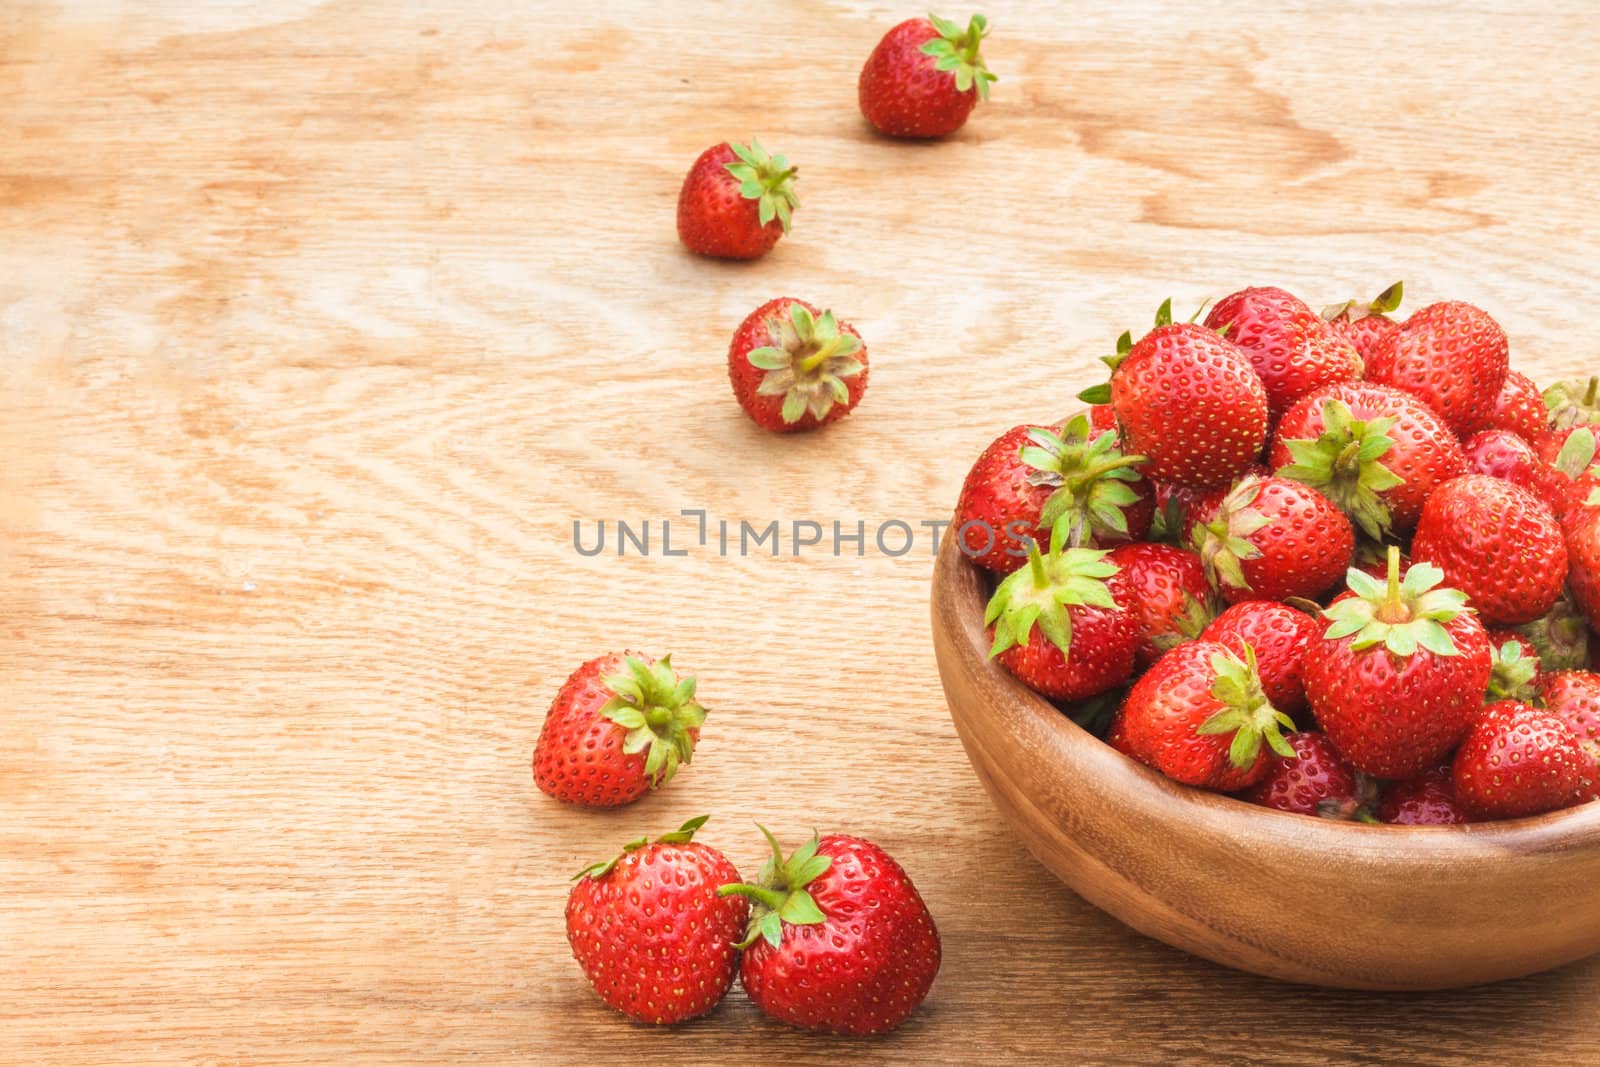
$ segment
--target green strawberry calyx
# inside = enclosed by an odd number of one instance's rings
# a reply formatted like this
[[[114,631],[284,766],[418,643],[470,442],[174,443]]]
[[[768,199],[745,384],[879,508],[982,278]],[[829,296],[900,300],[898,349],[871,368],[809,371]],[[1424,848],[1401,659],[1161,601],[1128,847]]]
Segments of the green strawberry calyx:
[[[1381,315],[1391,313],[1398,309],[1403,299],[1403,282],[1398,280],[1369,302],[1354,299],[1325,307],[1321,313],[1323,318],[1329,321],[1345,318],[1353,321],[1373,315]]]
[[[1214,587],[1227,586],[1248,591],[1251,587],[1242,570],[1242,562],[1262,557],[1262,553],[1249,538],[1274,522],[1271,518],[1253,506],[1260,494],[1265,480],[1258,475],[1248,475],[1237,483],[1224,498],[1215,515],[1209,522],[1194,524],[1190,535],[1192,546],[1200,556],[1208,579]]]
[[[1392,415],[1368,420],[1356,419],[1348,404],[1331,398],[1323,404],[1324,430],[1316,439],[1297,439],[1284,442],[1294,462],[1275,473],[1301,482],[1322,492],[1348,515],[1371,538],[1380,541],[1392,525],[1393,515],[1381,494],[1405,483],[1380,461],[1396,445],[1390,434],[1397,420]]]
[[[1070,606],[1093,606],[1115,611],[1118,607],[1105,580],[1117,574],[1119,567],[1106,561],[1107,551],[1065,546],[1066,530],[1064,523],[1052,531],[1050,553],[1041,556],[1037,543],[1030,543],[1028,564],[1002,580],[986,607],[984,624],[994,626],[994,642],[989,655],[992,659],[1015,645],[1027,644],[1035,624],[1064,657],[1070,656],[1072,628],[1069,610]]]
[[[823,923],[828,920],[806,888],[830,868],[830,857],[816,855],[821,840],[815,831],[811,840],[785,859],[777,840],[766,827],[757,824],[772,850],[761,871],[756,884],[732,883],[718,887],[717,896],[741,895],[753,901],[746,938],[735,946],[744,949],[761,937],[774,947],[781,945],[783,924],[804,925]]]
[[[775,316],[767,321],[771,344],[750,350],[746,358],[751,365],[766,372],[756,391],[759,396],[783,396],[782,419],[789,424],[799,420],[809,411],[816,420],[826,417],[835,403],[846,404],[849,400],[847,379],[860,375],[866,366],[856,357],[863,347],[859,337],[841,328],[830,309],[815,317],[808,308],[796,302],[789,305],[787,317]]]
[[[785,233],[789,233],[792,213],[799,205],[793,186],[798,170],[782,155],[771,155],[753,138],[748,146],[731,141],[727,144],[737,157],[737,161],[724,164],[726,171],[740,183],[739,191],[742,197],[757,201],[760,225],[765,226],[776,217]]]
[[[1586,425],[1574,429],[1563,444],[1553,464],[1555,469],[1575,480],[1592,469],[1596,458],[1597,442],[1594,430]]]
[[[1590,661],[1589,652],[1589,632],[1586,622],[1573,601],[1570,592],[1564,588],[1550,611],[1540,618],[1513,628],[1513,632],[1527,638],[1537,651],[1541,667],[1545,671],[1586,670]]]
[[[1292,719],[1271,704],[1262,687],[1254,649],[1247,643],[1243,660],[1227,648],[1212,655],[1209,663],[1215,675],[1210,693],[1225,706],[1194,729],[1201,735],[1233,734],[1229,750],[1229,760],[1235,767],[1243,769],[1253,766],[1264,744],[1284,758],[1295,758],[1294,749],[1283,735],[1284,729],[1292,732],[1297,728]]]
[[[624,754],[635,754],[647,750],[645,772],[653,788],[671,779],[680,764],[691,762],[694,746],[693,731],[703,725],[707,710],[695,701],[696,679],[691,675],[679,680],[672,668],[669,654],[650,665],[633,656],[624,657],[625,673],[606,677],[602,682],[614,695],[598,713],[627,731],[623,746]]]
[[[1507,640],[1500,646],[1492,649],[1492,669],[1486,695],[1486,702],[1511,699],[1531,704],[1537,703],[1539,695],[1534,680],[1539,671],[1539,659],[1526,654],[1521,642],[1516,640]]]
[[[1557,382],[1546,389],[1542,396],[1549,412],[1550,426],[1554,429],[1564,429],[1574,426],[1600,423],[1600,376],[1592,376],[1587,379],[1574,379]]]
[[[1354,596],[1339,600],[1321,613],[1331,623],[1323,638],[1332,641],[1354,636],[1350,648],[1359,651],[1381,645],[1398,658],[1408,658],[1421,649],[1439,656],[1454,656],[1460,653],[1444,625],[1467,610],[1467,594],[1441,585],[1444,572],[1429,563],[1411,564],[1402,580],[1399,573],[1400,549],[1390,545],[1387,563],[1387,581],[1383,583],[1355,567],[1347,573],[1347,583]]]
[[[920,49],[922,53],[935,58],[935,70],[953,73],[957,90],[963,93],[975,88],[979,99],[987,101],[989,94],[989,85],[998,78],[987,69],[980,52],[981,39],[988,33],[986,17],[980,14],[972,15],[965,30],[957,23],[929,13],[928,20],[939,35],[923,44]]]
[[[1125,331],[1117,338],[1115,354],[1100,357],[1101,361],[1114,373],[1135,346],[1131,331]],[[1085,389],[1078,394],[1078,399],[1086,403],[1098,405],[1111,403],[1111,386],[1109,380]],[[1169,296],[1158,308],[1154,318],[1154,329],[1160,329],[1173,324],[1172,300]],[[1205,298],[1187,322],[1191,324],[1197,323],[1211,302],[1210,298]],[[1225,338],[1232,325],[1228,324],[1216,329],[1217,335]]]
[[[591,864],[573,876],[573,881],[586,877],[593,879],[603,878],[627,855],[645,847],[651,840],[646,837],[640,837],[623,845],[621,853],[609,859]],[[655,838],[655,844],[688,844],[695,834],[709,819],[709,815],[702,815],[686,821],[679,829]]]
[[[1089,416],[1080,414],[1069,421],[1060,433],[1039,427],[1028,432],[1028,443],[1021,448],[1020,458],[1034,472],[1027,476],[1030,484],[1057,487],[1043,506],[1039,525],[1053,530],[1059,523],[1067,527],[1066,543],[1074,547],[1091,545],[1097,537],[1130,534],[1125,510],[1140,501],[1139,493],[1128,484],[1142,481],[1137,467],[1146,457],[1124,455],[1118,447],[1116,431],[1108,430],[1093,436]]]

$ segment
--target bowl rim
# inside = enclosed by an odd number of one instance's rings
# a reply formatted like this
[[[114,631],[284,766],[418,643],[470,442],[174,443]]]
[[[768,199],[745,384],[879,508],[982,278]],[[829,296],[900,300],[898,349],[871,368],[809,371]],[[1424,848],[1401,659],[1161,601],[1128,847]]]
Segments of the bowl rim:
[[[1330,835],[1328,841],[1348,846],[1354,841],[1353,832],[1372,840],[1379,836],[1431,840],[1441,847],[1449,840],[1470,841],[1474,850],[1503,843],[1525,853],[1538,844],[1556,852],[1576,838],[1600,838],[1600,799],[1533,816],[1450,825],[1402,825],[1319,818],[1253,804],[1234,795],[1183,785],[1119,752],[1078,724],[1057,705],[1028,687],[988,655],[987,627],[983,624],[985,572],[961,551],[954,538],[945,538],[936,561],[929,594],[936,628],[947,601],[956,614],[956,639],[965,645],[963,661],[975,663],[981,682],[1006,693],[1008,703],[1025,709],[1067,743],[1100,745],[1127,764],[1153,804],[1160,802],[1156,793],[1194,805],[1215,817],[1261,819],[1263,827],[1294,828],[1297,835]]]

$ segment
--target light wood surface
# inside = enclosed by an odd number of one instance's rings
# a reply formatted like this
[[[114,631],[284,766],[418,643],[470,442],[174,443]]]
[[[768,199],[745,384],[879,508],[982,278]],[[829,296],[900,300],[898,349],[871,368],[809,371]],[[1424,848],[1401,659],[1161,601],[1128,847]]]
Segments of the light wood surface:
[[[994,98],[947,144],[902,146],[871,138],[855,111],[855,72],[881,31],[917,9],[863,4],[315,4],[7,3],[0,13],[0,1061],[11,1063],[648,1062],[1071,1060],[1075,1062],[1581,1062],[1599,1057],[1600,960],[1464,995],[1394,996],[1314,992],[1224,970],[1136,935],[1067,891],[1006,831],[968,766],[943,705],[929,638],[927,539],[909,556],[581,557],[569,546],[573,519],[659,519],[696,506],[731,522],[943,519],[969,461],[999,429],[1066,410],[1115,336],[1172,294],[1181,307],[1247,283],[1280,282],[1322,303],[1408,280],[1409,307],[1447,296],[1480,302],[1506,325],[1517,364],[1545,379],[1594,366],[1596,23],[1587,4],[1274,5],[1277,14],[1232,18],[1212,4],[991,4]],[[631,1026],[599,1005],[568,958],[560,916],[569,874],[625,839],[713,812],[703,837],[752,870],[762,854],[756,818],[793,841],[819,826],[877,839],[916,877],[945,937],[945,968],[923,1010],[896,1036],[869,1044],[820,1040],[764,1022],[737,993],[709,1019],[671,1033]],[[527,764],[544,706],[570,668],[601,649],[672,651],[712,709],[695,762],[668,790],[614,815],[565,810],[534,792]],[[727,336],[750,307],[784,293],[836,308],[871,345],[872,389],[846,422],[802,440],[764,436],[733,407],[723,367]],[[796,230],[764,262],[733,266],[693,259],[674,244],[673,209],[681,173],[707,143],[754,133],[801,166]]]
[[[992,584],[950,538],[942,547],[933,578],[932,610],[935,651],[951,714],[974,769],[1009,826],[1038,859],[1078,893],[1142,932],[1213,961],[1281,980],[1343,989],[1436,990],[1481,985],[1550,969],[1600,952],[1600,910],[1592,906],[1600,874],[1600,802],[1524,819],[1456,827],[1366,826],[1272,811],[1176,783],[1122,755],[1081,728],[987,657],[992,640],[982,621]]]

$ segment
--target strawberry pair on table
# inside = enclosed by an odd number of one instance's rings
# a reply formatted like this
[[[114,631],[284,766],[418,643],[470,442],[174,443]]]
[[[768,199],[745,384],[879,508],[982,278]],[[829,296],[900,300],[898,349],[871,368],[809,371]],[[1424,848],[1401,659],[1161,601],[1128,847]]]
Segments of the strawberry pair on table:
[[[1369,304],[1348,303],[1319,314],[1280,288],[1250,288],[1220,300],[1203,322],[1173,322],[1168,303],[1144,338],[1121,337],[1108,383],[1082,393],[1091,410],[1056,425],[1014,427],[985,450],[965,481],[952,528],[964,553],[1000,578],[986,613],[998,661],[1040,694],[1071,705],[1078,721],[1102,727],[1110,744],[1178,781],[1301,813],[1400,822],[1509,818],[1580,804],[1600,792],[1600,736],[1572,693],[1594,691],[1584,646],[1600,618],[1600,485],[1593,470],[1598,385],[1561,383],[1542,399],[1532,381],[1510,369],[1506,335],[1483,310],[1457,301],[1434,304],[1398,322],[1399,285]],[[1536,664],[1564,680],[1555,699],[1533,673]]]

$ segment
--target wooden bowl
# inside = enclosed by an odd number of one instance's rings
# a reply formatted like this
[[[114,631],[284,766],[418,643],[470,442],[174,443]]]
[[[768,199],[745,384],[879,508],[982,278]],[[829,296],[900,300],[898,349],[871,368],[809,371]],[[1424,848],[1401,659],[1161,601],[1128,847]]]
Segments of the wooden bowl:
[[[932,583],[932,621],[937,659],[949,709],[972,766],[1005,819],[1039,861],[1086,899],[1148,936],[1227,966],[1293,982],[1355,989],[1428,990],[1486,983],[1548,969],[1600,951],[1600,803],[1532,818],[1459,827],[1367,826],[1283,813],[1174,783],[1114,751],[989,660],[982,616],[989,583],[946,537]]]

